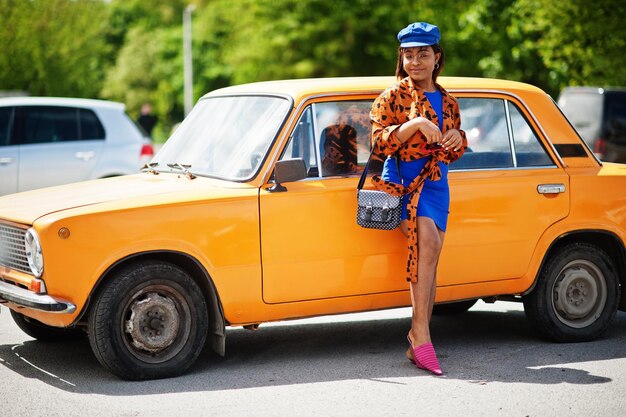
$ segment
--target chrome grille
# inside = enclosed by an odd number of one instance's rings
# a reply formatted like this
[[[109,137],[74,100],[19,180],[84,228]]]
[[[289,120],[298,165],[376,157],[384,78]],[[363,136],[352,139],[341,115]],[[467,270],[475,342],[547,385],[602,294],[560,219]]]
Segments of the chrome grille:
[[[15,270],[27,273],[32,274],[26,255],[25,246],[25,236],[26,230],[16,227],[4,224],[0,224],[0,264]]]

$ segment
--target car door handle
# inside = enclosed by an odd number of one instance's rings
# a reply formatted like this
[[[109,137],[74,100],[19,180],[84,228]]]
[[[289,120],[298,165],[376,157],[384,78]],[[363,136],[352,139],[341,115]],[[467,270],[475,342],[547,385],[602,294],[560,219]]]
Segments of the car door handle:
[[[539,194],[553,194],[564,193],[565,191],[565,185],[563,184],[542,184],[538,185],[537,190]]]
[[[78,151],[80,152],[76,152],[75,156],[77,159],[81,159],[85,161],[89,161],[91,159],[95,156],[95,152],[91,151],[83,151],[85,152]]]
[[[3,157],[1,158],[0,159],[0,165],[8,165],[14,162],[14,158],[10,157]]]

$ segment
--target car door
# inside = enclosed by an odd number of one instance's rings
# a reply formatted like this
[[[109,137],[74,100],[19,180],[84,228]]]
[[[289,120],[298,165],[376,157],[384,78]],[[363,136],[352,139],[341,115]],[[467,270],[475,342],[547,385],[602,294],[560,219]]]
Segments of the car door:
[[[17,186],[18,182],[17,178],[19,162],[18,158],[19,154],[19,146],[11,142],[11,136],[13,121],[13,115],[14,111],[13,107],[0,107],[0,196],[17,192]]]
[[[537,241],[547,226],[567,216],[569,204],[568,177],[545,146],[529,113],[520,103],[507,96],[474,96],[461,94],[460,102],[463,128],[468,136],[469,150],[459,161],[451,165],[449,175],[451,194],[450,218],[438,270],[437,281],[439,288],[519,278],[525,274]],[[406,238],[398,231],[365,230],[355,225],[356,193],[359,172],[328,176],[329,169],[324,163],[324,132],[349,132],[342,120],[353,103],[317,102],[303,111],[282,158],[303,157],[306,162],[310,178],[287,184],[285,192],[260,191],[261,234],[264,301],[276,303],[373,294],[391,294],[408,289],[405,278],[406,254]],[[372,101],[359,103],[364,127],[357,128],[359,147],[357,151],[358,171],[363,166],[368,154],[369,134],[368,111]]]
[[[512,96],[476,96],[458,94],[463,126],[467,136],[469,146],[464,156],[450,166],[451,209],[450,218],[438,271],[438,286],[452,286],[473,283],[520,278],[526,273],[532,254],[541,235],[550,225],[567,216],[569,209],[569,178],[541,136],[537,125],[526,108]]]
[[[21,191],[81,181],[89,178],[96,165],[103,143],[104,131],[100,140],[82,140],[80,116],[85,110],[72,107],[52,106],[24,106],[17,107],[16,122],[16,133],[20,142],[19,154],[20,160],[18,179],[18,189]]]
[[[266,303],[276,303],[401,291],[406,289],[404,271],[406,242],[400,231],[383,231],[362,229],[356,225],[356,188],[361,171],[369,155],[370,131],[369,114],[371,100],[332,101],[312,103],[303,110],[281,159],[301,158],[305,160],[309,175],[307,179],[287,184],[285,192],[271,192],[266,189],[260,191],[261,240],[263,276],[263,297]],[[349,151],[343,156],[331,155],[330,142],[343,143],[342,149]]]

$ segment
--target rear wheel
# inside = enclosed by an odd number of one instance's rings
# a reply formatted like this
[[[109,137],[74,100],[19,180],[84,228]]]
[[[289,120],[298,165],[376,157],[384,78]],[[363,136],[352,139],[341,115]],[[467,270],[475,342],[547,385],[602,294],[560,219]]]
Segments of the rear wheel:
[[[198,285],[186,272],[177,266],[166,262],[141,262],[125,268],[111,278],[97,296],[89,317],[89,340],[95,355],[102,365],[121,378],[135,380],[163,378],[181,374],[197,359],[205,343],[208,326],[208,316],[206,303]]]
[[[60,328],[46,325],[36,320],[11,310],[9,311],[14,321],[23,332],[40,341],[47,342],[53,342],[77,339],[85,337],[85,332],[77,328]]]
[[[576,342],[596,339],[608,328],[617,311],[620,289],[615,267],[609,256],[597,246],[585,243],[576,243],[561,248],[549,259],[539,275],[537,285],[530,294],[524,298],[524,308],[529,321],[541,334],[549,339],[560,342]]]

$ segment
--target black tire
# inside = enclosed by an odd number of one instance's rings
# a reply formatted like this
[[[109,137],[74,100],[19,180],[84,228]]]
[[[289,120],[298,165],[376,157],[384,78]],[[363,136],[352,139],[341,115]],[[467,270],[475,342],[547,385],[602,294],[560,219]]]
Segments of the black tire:
[[[604,333],[616,315],[620,291],[616,269],[610,257],[601,249],[595,245],[584,243],[575,243],[564,247],[555,252],[543,267],[533,291],[523,299],[526,315],[533,327],[546,338],[559,342],[580,342],[594,340]]]
[[[474,306],[477,300],[467,300],[469,301],[464,301],[449,303],[435,305],[433,308],[433,315],[441,316],[450,315],[454,315],[461,314],[466,312],[473,306]]]
[[[46,342],[55,342],[79,339],[85,337],[85,333],[83,330],[76,328],[60,328],[46,325],[36,320],[11,310],[9,311],[14,321],[23,332],[39,341]]]
[[[89,315],[88,335],[93,352],[102,365],[121,378],[131,380],[144,380],[171,377],[181,374],[193,364],[203,349],[208,331],[208,312],[206,302],[198,285],[184,270],[169,262],[144,261],[129,266],[119,271],[107,281],[95,299]]]

